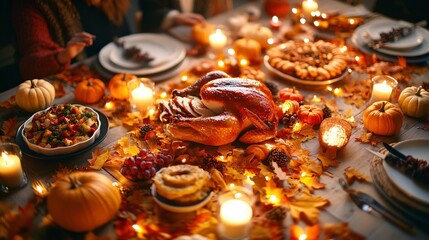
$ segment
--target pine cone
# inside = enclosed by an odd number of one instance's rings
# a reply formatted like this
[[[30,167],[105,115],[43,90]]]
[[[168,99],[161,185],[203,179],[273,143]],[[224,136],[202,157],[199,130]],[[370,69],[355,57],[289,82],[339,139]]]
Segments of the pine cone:
[[[139,132],[141,138],[145,138],[146,134],[154,129],[153,128],[150,124],[144,124],[144,125],[140,127]]]
[[[290,159],[289,155],[285,152],[281,150],[277,149],[273,149],[270,153],[267,159],[270,163],[272,162],[276,162],[279,167],[282,168],[287,168],[289,164]]]
[[[325,106],[323,109],[323,119],[330,118],[332,115],[332,111],[329,107]]]
[[[213,156],[206,156],[202,161],[201,168],[202,168],[207,171],[210,172],[210,169],[214,168],[220,172],[222,173],[225,166],[220,162],[216,160]]]

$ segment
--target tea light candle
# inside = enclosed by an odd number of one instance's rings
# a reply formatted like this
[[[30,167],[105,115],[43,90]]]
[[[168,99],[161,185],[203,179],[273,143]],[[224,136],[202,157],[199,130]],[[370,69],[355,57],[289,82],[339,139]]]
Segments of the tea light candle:
[[[9,154],[8,152],[4,151],[1,153],[0,160],[0,184],[6,187],[12,188],[20,186],[23,182],[24,180],[24,176],[22,168],[21,163],[20,157],[14,154]]]
[[[143,83],[140,83],[140,86],[135,89],[131,92],[133,104],[135,104],[136,109],[140,111],[145,111],[152,106],[154,102],[153,95],[153,90],[150,88],[143,85]]]
[[[246,236],[249,229],[253,213],[251,206],[246,202],[242,200],[238,199],[229,199],[222,204],[220,210],[220,220],[222,225],[222,229],[227,237],[231,238],[240,239]]]
[[[304,15],[307,18],[309,18],[313,15],[310,14],[315,11],[317,11],[318,7],[318,3],[316,1],[310,0],[304,0],[302,3],[302,11]]]
[[[212,49],[215,53],[219,53],[222,52],[225,47],[227,43],[227,38],[225,34],[223,33],[221,29],[216,29],[216,31],[212,34],[209,37],[209,42]]]
[[[270,25],[272,29],[276,31],[279,30],[280,27],[282,23],[277,16],[273,16],[271,20],[270,21]]]
[[[394,88],[397,86],[397,80],[392,77],[384,75],[379,75],[381,76],[377,76],[373,77],[372,82],[372,90],[370,99],[369,103],[373,103],[379,101],[389,101]]]

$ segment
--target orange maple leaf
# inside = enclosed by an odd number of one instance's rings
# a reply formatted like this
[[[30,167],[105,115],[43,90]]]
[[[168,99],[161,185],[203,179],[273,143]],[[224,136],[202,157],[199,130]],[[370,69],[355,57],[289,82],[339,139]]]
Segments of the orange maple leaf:
[[[0,108],[4,108],[8,109],[13,108],[16,104],[16,100],[15,95],[11,97],[5,101],[1,102],[0,103]]]
[[[66,93],[64,87],[64,83],[62,81],[58,80],[55,80],[54,79],[53,84],[55,91],[55,98],[59,98],[65,95]]]
[[[305,176],[300,178],[301,183],[302,183],[308,188],[310,192],[313,192],[314,189],[321,189],[325,188],[325,184],[321,183],[318,178],[314,177],[316,176],[307,175]]]
[[[362,240],[366,238],[352,231],[349,227],[347,223],[343,222],[342,222],[338,224],[331,223],[327,223],[323,224],[322,228],[324,233],[324,239],[329,239],[348,240]]]
[[[318,222],[319,214],[320,214],[319,209],[329,205],[329,200],[326,199],[320,196],[315,196],[305,193],[290,203],[291,214],[292,218],[297,223],[300,219],[310,225],[314,225]]]
[[[1,130],[3,134],[0,138],[1,141],[6,141],[8,140],[16,134],[18,127],[16,120],[17,118],[18,117],[14,116],[4,121],[2,125]]]
[[[330,167],[337,167],[339,165],[339,161],[327,155],[327,153],[322,150],[324,149],[319,149],[319,151],[317,157],[321,162],[323,167],[325,170],[329,168]]]
[[[356,180],[360,182],[371,182],[371,180],[369,176],[367,176],[360,172],[356,169],[351,167],[347,167],[344,172],[345,177],[348,183],[351,184]]]
[[[368,143],[375,147],[376,146],[382,141],[377,137],[375,136],[370,132],[365,131],[367,130],[363,130],[360,136],[361,137],[355,138],[355,141],[363,143]]]

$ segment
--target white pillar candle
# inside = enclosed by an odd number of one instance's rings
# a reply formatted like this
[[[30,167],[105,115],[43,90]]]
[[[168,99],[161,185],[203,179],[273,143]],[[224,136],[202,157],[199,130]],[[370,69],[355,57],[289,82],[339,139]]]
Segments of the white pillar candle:
[[[372,93],[371,98],[371,102],[382,101],[389,101],[393,88],[386,83],[386,81],[381,82],[383,83],[377,83],[373,85]]]
[[[209,42],[211,47],[213,51],[217,53],[222,52],[225,47],[227,43],[227,38],[225,34],[220,29],[216,29],[216,31],[212,34],[209,37]]]
[[[145,112],[146,111],[154,104],[154,99],[153,90],[142,83],[140,83],[139,87],[138,87],[131,92],[132,99],[132,103],[134,104],[137,110]]]
[[[11,187],[11,188],[20,186],[23,182],[24,180],[24,176],[19,156],[12,154],[8,154],[8,153],[4,151],[1,153],[0,160],[0,184],[6,187]]]
[[[221,229],[224,235],[230,238],[239,239],[245,237],[248,233],[251,223],[253,212],[251,206],[246,202],[242,200],[238,199],[231,199],[224,202],[220,207],[220,213]]]
[[[310,18],[311,17],[311,13],[317,11],[318,9],[318,3],[316,1],[312,0],[304,0],[302,3],[302,11],[304,15],[306,18]]]

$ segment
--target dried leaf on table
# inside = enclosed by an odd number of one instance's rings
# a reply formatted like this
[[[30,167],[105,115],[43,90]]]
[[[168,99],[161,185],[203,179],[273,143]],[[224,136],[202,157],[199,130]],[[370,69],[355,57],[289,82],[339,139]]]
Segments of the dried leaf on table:
[[[321,189],[325,188],[325,184],[321,183],[318,178],[314,177],[316,176],[307,175],[305,176],[300,178],[301,183],[302,183],[308,188],[310,192],[313,192],[314,189]]]
[[[5,142],[3,141],[7,141],[11,138],[15,136],[19,126],[17,123],[17,116],[14,116],[4,121],[2,125],[1,130],[0,141]]]
[[[103,152],[102,153],[99,147],[92,152],[92,158],[87,161],[90,163],[90,168],[95,170],[99,170],[104,166],[105,162],[109,159],[110,155],[110,149],[108,148]]]
[[[204,236],[213,236],[217,231],[217,221],[215,216],[209,211],[205,209],[202,209],[198,211],[196,216],[195,216],[191,222],[189,222],[187,226],[191,234],[196,234]]]
[[[292,138],[298,140],[302,142],[315,138],[316,136],[317,135],[315,130],[314,130],[312,125],[306,123],[298,122],[293,126],[292,133]]]
[[[135,145],[131,145],[129,137],[126,136],[121,138],[117,141],[117,143],[114,147],[114,149],[120,153],[123,157],[126,157],[133,156],[139,153],[140,149]]]
[[[367,130],[363,130],[361,133],[360,137],[356,138],[355,137],[355,141],[363,143],[368,143],[375,147],[376,146],[381,142],[381,139],[376,136],[375,136],[370,132],[365,131]]]
[[[337,160],[330,157],[320,148],[318,153],[317,157],[321,162],[324,170],[328,169],[330,167],[336,167],[338,166],[340,162]]]
[[[53,85],[55,89],[55,98],[58,98],[63,97],[66,93],[64,87],[64,83],[62,81],[58,80],[54,80],[53,83]]]
[[[259,162],[258,167],[259,170],[260,168],[260,175],[266,178],[271,179],[275,178],[276,176],[270,168],[262,163],[263,162]]]
[[[0,202],[0,239],[26,239],[30,237],[24,235],[28,234],[28,229],[30,229],[36,214],[36,205],[31,201],[23,206],[16,209],[11,205]]]
[[[16,104],[16,99],[15,95],[13,96],[12,96],[8,99],[6,101],[0,102],[0,108],[4,108],[8,109],[13,108]]]
[[[367,176],[360,172],[356,169],[351,167],[347,167],[344,172],[345,177],[348,183],[351,184],[356,180],[360,182],[371,182],[371,180],[369,176]]]
[[[315,196],[307,194],[303,194],[303,195],[297,198],[290,203],[290,208],[292,219],[296,222],[302,220],[308,224],[312,225],[317,224],[320,212],[319,209],[329,205],[329,201],[321,196]]]
[[[322,225],[324,239],[329,239],[348,240],[362,240],[366,238],[359,234],[352,231],[349,227],[347,223],[343,222],[342,222],[338,224],[330,223],[326,223]]]

